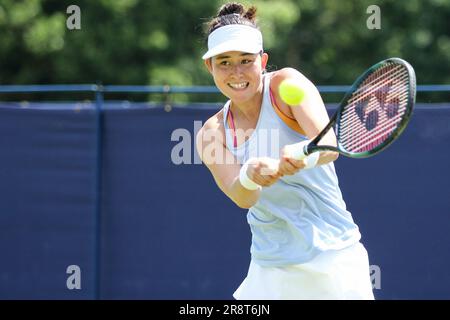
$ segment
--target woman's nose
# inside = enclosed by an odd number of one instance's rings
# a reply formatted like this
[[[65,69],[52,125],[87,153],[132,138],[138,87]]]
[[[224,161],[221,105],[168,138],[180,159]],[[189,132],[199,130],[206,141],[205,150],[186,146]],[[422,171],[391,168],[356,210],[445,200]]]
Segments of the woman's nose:
[[[242,65],[238,64],[232,67],[232,74],[235,75],[239,75],[243,73]]]

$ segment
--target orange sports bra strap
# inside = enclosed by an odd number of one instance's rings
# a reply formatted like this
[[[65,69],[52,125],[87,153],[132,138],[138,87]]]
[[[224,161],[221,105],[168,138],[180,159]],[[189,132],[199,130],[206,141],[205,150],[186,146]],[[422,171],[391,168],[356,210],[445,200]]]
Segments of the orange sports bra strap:
[[[273,93],[270,87],[269,86],[269,91],[271,102],[272,107],[277,115],[280,117],[283,122],[293,130],[300,134],[304,136],[306,136],[306,134],[304,130],[300,127],[296,119],[288,116],[278,107],[274,98]]]

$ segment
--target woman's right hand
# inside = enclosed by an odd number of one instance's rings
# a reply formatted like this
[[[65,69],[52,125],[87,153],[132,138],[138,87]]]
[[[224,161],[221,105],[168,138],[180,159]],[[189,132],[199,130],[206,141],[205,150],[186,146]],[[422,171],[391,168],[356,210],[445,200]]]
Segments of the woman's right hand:
[[[279,160],[274,159],[266,157],[256,158],[249,162],[247,169],[247,176],[254,182],[263,187],[267,187],[277,182],[279,178],[283,176],[279,170]]]
[[[304,160],[297,160],[293,158],[292,158],[291,154],[288,149],[286,145],[285,147],[283,147],[280,153],[279,168],[279,173],[283,175],[292,175],[305,168],[306,164]]]

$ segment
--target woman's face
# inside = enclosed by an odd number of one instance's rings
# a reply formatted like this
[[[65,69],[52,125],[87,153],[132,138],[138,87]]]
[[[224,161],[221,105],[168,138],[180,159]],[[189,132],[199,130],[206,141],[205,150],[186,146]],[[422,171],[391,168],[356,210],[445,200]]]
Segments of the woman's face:
[[[259,54],[254,54],[235,51],[231,51],[213,57],[205,61],[206,65],[213,76],[216,85],[223,94],[234,102],[238,103],[246,102],[252,99],[256,94],[261,92],[262,88],[262,73],[266,66],[268,58],[267,53]]]

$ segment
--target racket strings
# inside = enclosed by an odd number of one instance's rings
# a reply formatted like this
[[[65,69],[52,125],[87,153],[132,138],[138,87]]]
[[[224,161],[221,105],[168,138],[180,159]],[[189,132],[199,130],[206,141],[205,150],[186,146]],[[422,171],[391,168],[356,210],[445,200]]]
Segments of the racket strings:
[[[378,119],[380,126],[377,127],[382,127],[381,125],[388,121],[392,123],[396,123],[395,120],[401,121],[403,115],[402,111],[406,111],[406,108],[401,108],[402,106],[406,106],[408,98],[408,93],[404,92],[395,98],[396,103],[399,107],[399,111],[389,113],[389,108],[386,113],[381,112]],[[358,137],[359,136],[368,129],[361,126],[356,125],[365,119],[362,119],[360,114],[357,114],[357,116],[353,116],[352,112],[346,112],[342,119],[346,126],[347,125],[352,126],[353,130],[352,131],[348,130],[342,133],[341,138],[346,141],[350,136],[356,133]],[[365,109],[370,112],[370,110],[375,110],[378,106],[377,102],[372,102],[365,105]],[[374,119],[370,117],[366,119],[367,123],[366,124],[369,128],[374,127]],[[377,130],[373,130],[373,133],[377,132]],[[399,86],[394,86],[395,88]]]
[[[349,104],[355,100],[369,96],[380,89],[383,84],[381,80],[392,77],[401,70],[406,71],[402,65],[391,64],[375,71],[370,75],[368,77],[359,87],[359,88],[352,93],[352,97],[346,102]]]
[[[370,150],[374,148],[385,141],[396,128],[401,121],[404,111],[403,113],[400,107],[400,112],[397,111],[397,115],[392,118],[385,115],[389,113],[381,113],[374,109],[370,112],[371,106],[369,103],[368,108],[368,116],[364,119],[353,120],[349,125],[353,125],[356,129],[350,131],[342,136],[341,138],[346,147],[354,152],[360,152]],[[359,121],[363,122],[364,126],[357,122]],[[374,108],[378,107],[378,104],[374,106]]]
[[[375,137],[381,138],[380,135],[384,133],[383,137],[387,138],[391,132],[395,130],[402,120],[405,113],[408,99],[408,95],[406,94],[397,99],[395,104],[396,111],[390,115],[388,108],[385,112],[378,112],[377,108],[377,104],[375,102],[371,111],[372,104],[368,106],[368,115],[366,119],[365,128],[360,126],[359,131],[356,135],[373,142]],[[355,139],[353,145],[357,145],[362,143],[362,139]],[[371,145],[367,148],[372,149],[377,145]],[[368,135],[364,134],[365,130],[369,130]],[[381,139],[378,144],[383,142],[386,139]],[[360,147],[365,147],[368,145],[363,145]]]
[[[370,150],[374,148],[385,141],[398,126],[403,118],[404,112],[399,112],[395,117],[388,117],[383,114],[376,111],[369,112],[367,117],[365,120],[365,127],[358,123],[358,121],[364,121],[360,119],[346,125],[353,125],[356,129],[348,132],[341,137],[342,142],[346,144],[346,148],[353,150],[355,152],[360,152]],[[371,106],[369,104],[369,111]]]
[[[387,140],[400,124],[406,112],[409,99],[409,82],[410,80],[408,71],[405,66],[392,63],[390,63],[376,70],[366,78],[348,100],[347,104],[341,115],[339,123],[339,140],[342,146],[349,152],[362,152],[372,150]]]

